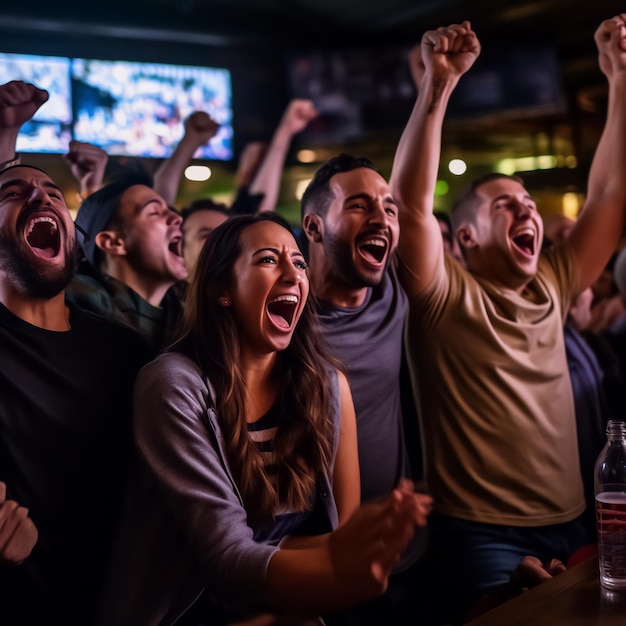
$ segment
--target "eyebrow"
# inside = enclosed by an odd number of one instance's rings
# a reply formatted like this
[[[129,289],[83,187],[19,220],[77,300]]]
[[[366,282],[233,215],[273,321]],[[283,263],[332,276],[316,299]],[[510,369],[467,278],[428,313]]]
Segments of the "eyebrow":
[[[206,226],[199,229],[193,233],[195,237],[204,237],[208,238],[214,231],[216,227],[210,227]],[[191,233],[188,229],[186,230],[181,227],[181,232],[183,233],[183,237],[190,237]]]
[[[365,199],[371,201],[373,197],[365,192],[359,192],[349,196],[345,198],[344,202],[352,201],[358,199]],[[396,206],[397,204],[391,195],[386,195],[383,202]]]
[[[0,190],[4,190],[5,188],[13,186],[17,186],[23,188],[31,184],[22,179],[13,179],[0,184]],[[62,194],[60,187],[50,180],[45,180],[41,182],[42,187],[53,189],[57,191]]]
[[[161,204],[162,206],[162,201],[157,198],[153,198],[140,205],[136,210],[134,215],[138,215],[142,212],[152,204],[158,204],[160,208]]]
[[[268,247],[263,248],[259,249],[252,254],[252,257],[254,257],[265,252],[271,252],[277,255],[277,256],[281,254],[280,250],[276,248]],[[300,257],[304,258],[304,255],[298,250],[296,250],[291,253],[291,257]]]
[[[493,204],[499,201],[500,200],[512,198],[514,194],[506,193],[502,194],[501,194],[492,200],[491,204]],[[525,199],[528,199],[534,202],[531,195],[527,192],[524,196]]]

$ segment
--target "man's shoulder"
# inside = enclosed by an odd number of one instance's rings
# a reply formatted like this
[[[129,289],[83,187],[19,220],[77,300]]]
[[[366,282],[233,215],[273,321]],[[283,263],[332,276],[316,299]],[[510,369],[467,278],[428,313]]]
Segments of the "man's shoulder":
[[[70,283],[66,289],[66,299],[85,310],[100,312],[104,308],[114,308],[112,298],[102,281],[94,276],[77,273],[73,277]]]
[[[137,310],[136,300],[140,297],[133,298],[134,292],[124,284],[112,279],[98,277],[77,273],[73,278],[66,290],[66,300],[83,310],[90,312],[123,325],[133,326],[132,318],[128,313]]]
[[[579,267],[576,255],[569,241],[565,240],[542,251],[538,261],[537,276],[545,283],[551,285],[562,301],[564,309],[569,309],[571,299],[575,298],[579,290]]]
[[[82,289],[86,291],[95,290],[101,290],[105,289],[102,280],[95,275],[77,272],[73,275],[70,286],[78,290]]]
[[[133,351],[139,354],[145,354],[146,360],[151,354],[148,344],[141,335],[127,325],[104,316],[96,312],[84,309],[70,301],[72,327],[77,333],[84,334],[87,340],[103,345],[112,345],[124,347],[124,355]]]

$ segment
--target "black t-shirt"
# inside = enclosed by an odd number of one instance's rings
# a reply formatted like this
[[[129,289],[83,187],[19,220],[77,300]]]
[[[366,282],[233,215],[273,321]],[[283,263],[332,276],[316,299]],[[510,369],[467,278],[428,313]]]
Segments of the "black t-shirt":
[[[131,413],[133,384],[137,371],[149,358],[148,347],[139,336],[127,328],[76,308],[71,308],[71,330],[64,332],[48,331],[24,322],[0,304],[0,480],[6,483],[11,497],[28,508],[39,533],[39,539],[30,557],[17,567],[0,566],[0,604],[3,624],[43,624],[86,625],[98,586],[132,451]]]

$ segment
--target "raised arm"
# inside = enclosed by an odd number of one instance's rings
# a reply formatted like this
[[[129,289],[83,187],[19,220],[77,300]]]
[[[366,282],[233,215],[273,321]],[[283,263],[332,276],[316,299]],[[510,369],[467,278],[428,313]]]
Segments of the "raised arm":
[[[7,166],[16,158],[16,143],[19,132],[24,123],[30,120],[36,112],[48,99],[48,92],[38,88],[34,85],[20,81],[12,81],[0,86],[0,168]]]
[[[392,194],[399,207],[400,237],[398,251],[401,262],[400,276],[404,287],[409,295],[419,292],[429,284],[443,261],[443,245],[439,227],[433,213],[433,200],[440,159],[442,126],[449,99],[461,76],[470,69],[480,52],[480,44],[468,21],[424,33],[420,47],[412,51],[409,58],[413,78],[418,84],[418,96],[411,115],[399,142],[394,159],[390,184]]]
[[[79,192],[82,198],[85,198],[101,188],[104,178],[105,171],[108,160],[108,155],[104,150],[94,145],[87,143],[75,141],[70,141],[68,153],[64,157],[70,168],[72,174],[79,184]]]
[[[242,150],[239,158],[235,175],[235,186],[237,189],[242,188],[249,188],[258,171],[261,164],[267,152],[268,146],[267,142],[257,141],[253,141],[245,144]]]
[[[596,150],[589,174],[586,202],[569,238],[578,262],[581,291],[592,284],[604,268],[617,247],[626,225],[626,13],[602,22],[596,31],[595,38],[599,53],[599,66],[607,77],[609,85],[608,110],[605,126]]]
[[[220,126],[206,112],[196,111],[187,118],[184,126],[185,130],[183,136],[170,157],[161,163],[154,174],[154,190],[162,196],[168,205],[172,205],[176,198],[184,169],[190,163],[196,150],[210,141],[216,134]]]
[[[285,159],[294,135],[302,131],[318,114],[311,100],[295,99],[289,103],[273,136],[264,158],[250,186],[249,192],[251,195],[264,194],[264,197],[259,207],[258,211],[275,210],[278,198]]]

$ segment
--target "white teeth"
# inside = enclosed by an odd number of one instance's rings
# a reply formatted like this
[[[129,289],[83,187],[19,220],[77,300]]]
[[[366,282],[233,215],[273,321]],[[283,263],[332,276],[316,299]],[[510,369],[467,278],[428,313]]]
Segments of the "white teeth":
[[[378,238],[372,238],[365,241],[360,245],[370,245],[382,247],[386,247],[387,243],[384,239]]]
[[[270,304],[277,302],[283,301],[287,302],[296,303],[296,305],[298,301],[298,297],[294,295],[282,295],[284,296],[279,296],[270,302]]]
[[[519,231],[515,234],[516,238],[518,236],[527,235],[534,236],[534,230],[531,228],[526,228]]]
[[[57,231],[57,225],[55,221],[51,218],[46,216],[41,216],[33,219],[30,222],[28,233],[29,236],[34,229],[35,224],[43,222],[51,223],[53,231]]]

